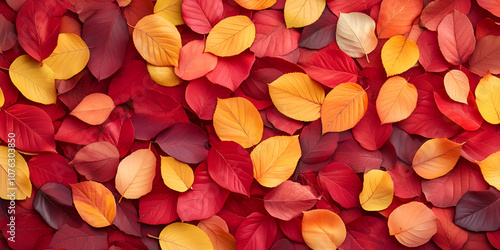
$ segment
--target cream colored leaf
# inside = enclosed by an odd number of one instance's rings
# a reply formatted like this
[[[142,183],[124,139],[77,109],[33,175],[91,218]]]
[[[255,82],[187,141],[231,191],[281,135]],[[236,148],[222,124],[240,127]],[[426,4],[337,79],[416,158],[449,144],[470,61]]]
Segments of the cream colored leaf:
[[[225,57],[237,55],[250,47],[255,39],[255,25],[247,16],[240,15],[228,17],[222,20],[214,26],[208,35],[206,43],[205,52],[210,52],[221,57]]]
[[[286,0],[284,10],[284,15],[287,28],[298,28],[306,26],[311,24],[318,20],[325,8],[326,4],[326,0]]]
[[[84,69],[87,64],[89,60],[90,54],[88,46],[85,43],[80,36],[72,33],[60,33],[58,39],[57,46],[49,57],[44,60],[43,59],[43,63],[48,65],[54,72],[55,76],[55,79],[60,79],[64,80],[72,77],[77,74]]]
[[[338,45],[341,50],[351,57],[359,58],[369,54],[376,48],[378,41],[377,37],[375,35],[375,31],[376,25],[373,19],[364,13],[352,12],[350,13],[340,13],[336,30],[336,40]]]
[[[470,90],[469,82],[468,78],[466,74],[459,70],[452,70],[445,74],[444,83],[445,89],[449,97],[453,100],[461,103],[468,104],[467,100]]]
[[[131,199],[137,199],[150,192],[152,189],[153,180],[155,176],[156,162],[156,158],[151,149],[140,149],[133,152],[122,160],[118,166],[117,173],[115,180],[115,186],[118,191],[124,198]]]

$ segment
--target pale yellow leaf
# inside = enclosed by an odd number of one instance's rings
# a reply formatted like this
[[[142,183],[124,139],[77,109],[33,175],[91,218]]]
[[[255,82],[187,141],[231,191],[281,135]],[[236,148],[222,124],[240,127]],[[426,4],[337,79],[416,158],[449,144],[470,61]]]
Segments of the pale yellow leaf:
[[[364,13],[352,12],[350,13],[341,13],[337,24],[336,33],[336,40],[338,45],[341,50],[351,57],[359,58],[369,54],[376,48],[378,41],[377,37],[375,35],[375,29],[376,25],[373,19]]]
[[[412,84],[407,82],[403,77],[395,76],[388,79],[382,86],[376,101],[377,112],[382,123],[391,123],[403,120],[409,117],[416,107],[417,103],[418,95],[416,87]]]
[[[382,48],[381,53],[381,57],[383,65],[386,71],[388,77],[405,72],[416,64],[418,60],[419,56],[419,50],[417,44],[411,40],[407,40],[404,36],[399,36],[399,35],[391,38],[386,42]]]
[[[305,212],[304,213],[302,224],[302,235],[307,246],[315,250],[332,249],[337,249],[345,240],[347,234],[345,225],[340,216],[331,211],[324,209],[317,209]]]
[[[445,74],[444,83],[445,89],[449,97],[453,100],[461,103],[468,104],[467,101],[470,89],[469,82],[468,78],[466,74],[459,70],[452,70]]]
[[[43,104],[55,104],[57,97],[55,85],[55,78],[54,71],[46,64],[41,65],[41,63],[35,60],[28,55],[21,55],[12,62],[9,69],[9,73],[11,80],[24,97],[32,101]]]
[[[166,19],[176,26],[184,24],[184,21],[182,17],[181,7],[182,5],[182,0],[157,0],[154,7],[154,13]]]
[[[237,3],[244,8],[251,10],[259,10],[266,9],[274,5],[277,1],[278,0],[235,0],[236,4]]]
[[[0,146],[0,164],[2,167],[2,171],[0,171],[0,177],[2,181],[0,181],[0,198],[7,200],[11,200],[12,196],[16,200],[24,200],[31,197],[32,188],[32,184],[30,180],[30,174],[28,166],[25,160],[14,148],[10,148],[6,146]],[[14,193],[16,195],[11,196]]]
[[[178,86],[181,82],[181,80],[177,76],[174,71],[174,67],[170,66],[156,66],[151,64],[147,64],[147,69],[153,81],[162,86],[169,87]]]
[[[228,17],[222,20],[214,26],[208,35],[206,43],[205,52],[210,52],[221,57],[225,57],[237,55],[250,47],[255,39],[255,25],[247,16],[240,15]]]
[[[460,157],[462,145],[445,138],[435,138],[429,140],[422,144],[415,154],[413,160],[412,166],[416,173],[423,178],[428,179],[434,179],[443,176],[453,169]]]
[[[114,102],[108,95],[100,93],[93,93],[84,97],[82,101],[76,106],[70,114],[78,118],[82,121],[88,124],[93,125],[99,125],[103,123],[108,118],[112,111],[115,107]]]
[[[156,158],[151,149],[140,149],[133,152],[122,160],[118,167],[115,182],[115,186],[117,190],[124,198],[131,199],[137,199],[150,192],[152,189],[153,180],[155,176],[156,162]]]
[[[364,175],[363,187],[362,191],[359,196],[361,206],[364,210],[369,211],[380,211],[386,209],[392,202],[394,194],[394,185],[391,177],[389,173],[381,170],[376,169],[370,171]]]
[[[298,28],[306,26],[311,24],[318,20],[325,8],[326,4],[326,0],[288,0],[285,2],[284,13],[285,21],[287,28]]]
[[[277,109],[286,116],[296,120],[305,121],[313,121],[320,118],[320,110],[325,97],[325,93],[323,87],[318,83],[310,78],[307,74],[301,73],[290,73],[288,74],[284,74],[269,85],[269,93],[272,100]]]
[[[54,72],[55,76],[55,79],[63,79],[61,80],[69,79],[83,70],[87,64],[89,60],[90,54],[88,46],[85,43],[80,36],[72,33],[60,33],[58,39],[57,46],[50,56],[43,61],[43,63],[48,65]]]
[[[475,90],[476,100],[479,111],[482,116],[488,123],[493,124],[500,124],[500,79],[495,76],[491,75],[491,73],[487,73],[480,81]]]
[[[176,249],[189,250],[214,250],[213,246],[207,234],[199,228],[193,225],[185,223],[176,222],[166,226],[161,232],[158,238],[160,246],[162,250],[172,250]]]
[[[166,186],[173,190],[180,192],[184,192],[188,190],[192,185],[194,181],[194,174],[192,168],[188,165],[182,162],[178,161],[172,157],[165,157],[161,156],[161,170],[162,178]]]
[[[478,164],[480,167],[483,177],[487,182],[489,184],[499,190],[500,190],[500,151],[492,154],[482,161],[478,162]]]

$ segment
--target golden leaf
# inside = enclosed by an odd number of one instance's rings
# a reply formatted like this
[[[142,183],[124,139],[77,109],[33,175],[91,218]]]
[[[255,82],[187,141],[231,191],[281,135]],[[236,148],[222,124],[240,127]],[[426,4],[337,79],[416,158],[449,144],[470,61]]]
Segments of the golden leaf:
[[[387,41],[382,48],[381,53],[381,57],[383,65],[386,71],[388,77],[405,72],[416,64],[418,60],[419,56],[419,50],[417,45],[414,41],[408,40],[402,36],[394,36]]]
[[[181,249],[192,250],[214,250],[213,246],[207,234],[199,228],[193,225],[179,222],[175,222],[167,226],[163,229],[158,237],[161,249],[165,250],[174,249],[180,249],[179,247],[183,247]]]
[[[25,160],[15,149],[0,145],[0,163],[3,171],[0,171],[0,177],[2,181],[0,181],[0,198],[7,200],[11,200],[10,192],[15,191],[15,200],[24,200],[31,197],[32,188],[32,184],[30,178],[30,174],[28,166]]]
[[[345,224],[339,216],[333,212],[325,209],[317,209],[305,212],[304,213],[302,224],[302,235],[307,246],[313,249],[337,249],[345,240],[347,234]]]
[[[416,107],[417,104],[418,94],[417,90],[413,84],[409,83],[403,78],[398,76],[395,76],[388,79],[382,86],[376,101],[377,112],[382,123],[391,123],[403,120],[409,117]]]
[[[326,0],[288,0],[285,2],[284,13],[285,21],[287,28],[298,28],[306,26],[311,24],[318,20],[325,8],[326,4]]]
[[[500,151],[494,153],[490,155],[482,161],[478,162],[482,174],[487,183],[494,187],[498,190],[500,190]]]
[[[175,26],[184,24],[184,21],[182,17],[182,13],[181,8],[182,4],[182,0],[157,0],[154,7],[154,13],[166,19],[171,22]]]
[[[80,36],[72,33],[60,33],[58,39],[57,46],[49,57],[44,60],[43,59],[43,63],[48,65],[54,72],[55,76],[55,79],[69,79],[83,70],[87,64],[89,60],[90,54],[88,46],[85,43]]]
[[[277,1],[278,0],[235,0],[236,4],[237,3],[244,8],[251,10],[261,10],[266,9],[274,5]]]
[[[389,173],[385,171],[374,169],[376,170],[371,170],[364,175],[363,187],[362,191],[359,195],[360,203],[363,209],[367,211],[380,211],[386,209],[392,202],[394,194],[394,185],[391,177]]]
[[[493,124],[500,124],[500,79],[494,76],[489,73],[487,73],[480,81],[475,90],[476,100],[479,111],[482,116],[488,123]]]
[[[188,165],[177,160],[172,157],[165,157],[161,156],[161,170],[162,178],[166,186],[173,190],[180,192],[184,192],[188,190],[192,185],[194,181],[194,174],[192,168]]]
[[[210,52],[221,57],[225,57],[237,55],[250,47],[255,39],[255,25],[247,16],[239,15],[228,17],[222,20],[214,26],[208,35],[206,43],[205,52]]]
[[[181,82],[181,81],[174,71],[174,67],[170,66],[164,66],[166,67],[151,65],[153,64],[147,64],[147,69],[153,81],[158,84],[162,86],[169,87],[178,86]]]
[[[70,184],[73,198],[73,202],[77,211],[85,222],[94,227],[99,228],[111,225],[116,215],[116,204],[115,199],[110,190],[100,183],[92,181],[85,181],[80,183]]]

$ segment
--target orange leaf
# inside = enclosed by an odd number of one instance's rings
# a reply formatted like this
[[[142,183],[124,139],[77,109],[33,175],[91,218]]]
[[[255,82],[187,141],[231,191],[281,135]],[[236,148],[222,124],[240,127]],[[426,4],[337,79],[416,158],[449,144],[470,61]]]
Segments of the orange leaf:
[[[353,128],[362,118],[367,111],[368,103],[368,98],[367,94],[361,86],[355,83],[343,83],[336,86],[333,90],[329,92],[325,99],[321,109],[321,117],[323,130],[323,134],[329,132],[341,132]]]
[[[266,9],[274,5],[277,1],[278,0],[235,0],[236,4],[237,3],[244,8],[251,10],[259,10]]]
[[[302,235],[306,244],[313,249],[337,249],[344,241],[346,237],[346,228],[344,223],[338,215],[328,210],[322,209],[316,209],[304,213],[302,224]]]
[[[416,17],[420,15],[423,7],[423,3],[422,0],[383,0],[380,6],[380,10],[377,25],[377,32],[379,39],[388,38],[392,37],[392,36],[405,34],[406,32],[410,31],[412,24]]]
[[[207,219],[200,221],[197,226],[207,234],[215,249],[222,250],[231,250],[236,249],[235,240],[234,236],[229,233],[228,227],[226,223],[223,219],[216,215],[215,215]]]
[[[434,179],[443,176],[453,169],[461,154],[462,145],[445,138],[435,138],[427,141],[423,144],[421,146],[416,153],[413,159],[413,168],[418,175],[426,179]]]
[[[417,90],[413,84],[409,83],[403,78],[398,76],[395,76],[388,79],[381,88],[376,101],[376,106],[378,114],[382,124],[397,122],[406,119],[414,110],[416,108],[418,96]]]
[[[103,123],[109,116],[115,106],[113,101],[108,95],[100,93],[93,93],[83,98],[83,99],[75,108],[70,114],[78,118],[84,122],[91,125],[99,125]]]
[[[383,65],[388,77],[405,72],[416,64],[419,58],[419,50],[417,45],[414,41],[409,40],[402,36],[394,36],[387,41],[384,45],[381,51],[381,57]]]
[[[204,52],[205,48],[205,42],[201,40],[193,40],[181,48],[179,60],[179,66],[174,68],[174,71],[177,76],[184,80],[193,80],[204,76],[215,68],[217,64],[217,57],[210,53]]]
[[[156,162],[156,158],[151,149],[140,149],[135,151],[123,159],[118,166],[117,173],[115,180],[115,187],[122,196],[128,199],[137,199],[150,192],[152,189],[153,180],[155,176]]]
[[[437,219],[432,210],[422,203],[414,201],[397,207],[389,216],[388,221],[389,232],[392,236],[393,234],[400,243],[408,247],[416,247],[427,243],[437,231]]]
[[[111,225],[114,219],[116,212],[116,206],[115,199],[110,190],[100,183],[92,181],[86,181],[74,184],[70,184],[72,190],[73,202],[77,211],[85,222],[94,227],[99,228]]]
[[[499,190],[500,190],[500,151],[499,151],[490,155],[486,158],[478,163],[479,167],[480,165],[481,172],[483,176],[487,183]]]
[[[445,89],[449,97],[453,100],[461,103],[468,104],[467,101],[470,89],[469,82],[468,78],[466,74],[459,70],[451,70],[445,75],[444,79],[444,83]]]

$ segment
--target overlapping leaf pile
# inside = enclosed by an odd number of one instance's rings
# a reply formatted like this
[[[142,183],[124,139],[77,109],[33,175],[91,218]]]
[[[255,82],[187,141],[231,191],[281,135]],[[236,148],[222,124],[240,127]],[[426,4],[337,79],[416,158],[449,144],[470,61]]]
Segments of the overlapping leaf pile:
[[[30,249],[62,248],[77,249],[169,249],[181,246],[187,249],[397,249],[408,247],[455,249],[500,249],[500,95],[500,4],[493,0],[369,0],[48,0],[0,1],[0,144],[1,248]],[[15,183],[6,181],[12,160],[7,147],[15,147]],[[9,216],[15,216],[16,242],[9,241]],[[11,211],[7,189],[16,186],[15,215]],[[15,145],[9,140],[14,132]]]

